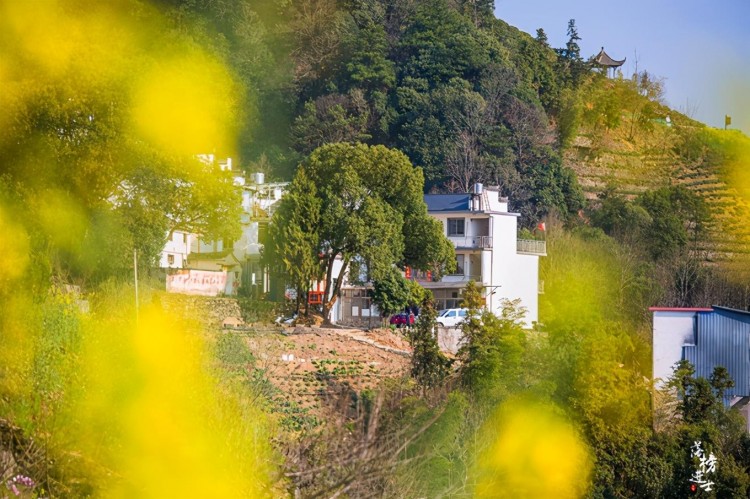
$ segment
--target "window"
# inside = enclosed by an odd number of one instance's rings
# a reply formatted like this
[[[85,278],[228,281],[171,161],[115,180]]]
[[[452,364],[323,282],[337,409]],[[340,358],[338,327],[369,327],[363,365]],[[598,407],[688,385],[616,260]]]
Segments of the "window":
[[[447,220],[448,234],[449,237],[454,236],[465,236],[465,219],[462,218],[458,219],[452,219],[450,218]]]
[[[465,255],[459,254],[457,254],[456,257],[456,269],[454,273],[454,275],[465,275],[464,271]]]
[[[467,315],[467,310],[462,309],[460,310],[459,311],[459,317],[466,317]]]
[[[170,254],[168,254],[167,257],[167,261],[170,266],[174,264],[174,255]]]

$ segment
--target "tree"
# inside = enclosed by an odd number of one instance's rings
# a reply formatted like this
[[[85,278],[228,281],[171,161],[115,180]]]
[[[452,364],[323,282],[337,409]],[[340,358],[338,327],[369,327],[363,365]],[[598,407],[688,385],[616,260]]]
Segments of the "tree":
[[[477,395],[492,395],[503,389],[507,389],[516,380],[524,347],[524,336],[522,322],[525,311],[519,307],[520,300],[504,302],[500,318],[484,308],[483,289],[471,280],[463,291],[463,307],[468,308],[467,317],[462,325],[464,343],[457,354],[462,363],[460,372],[462,383]]]
[[[369,115],[368,105],[361,91],[355,90],[348,95],[331,94],[307,102],[304,107],[304,112],[296,118],[291,130],[293,143],[298,152],[306,155],[310,153],[316,148],[327,143],[364,141],[370,137],[365,131]]]
[[[396,79],[394,64],[388,57],[388,45],[384,27],[369,21],[365,26],[352,33],[347,41],[347,49],[350,53],[345,65],[347,76],[352,85],[369,91],[386,90],[394,86]]]
[[[320,210],[320,203],[315,185],[306,174],[305,169],[301,167],[297,172],[288,192],[282,199],[274,216],[274,221],[269,228],[269,237],[270,243],[264,250],[263,258],[268,265],[277,260],[281,265],[284,274],[297,292],[297,309],[299,310],[301,300],[305,299],[311,283],[319,278],[320,269],[318,253],[318,235],[316,228],[319,222]],[[307,300],[305,300],[307,314]]]
[[[443,233],[442,227],[428,216],[422,193],[424,182],[420,170],[414,168],[402,153],[380,146],[339,143],[326,145],[316,149],[302,165],[306,176],[315,187],[315,196],[319,201],[318,222],[314,229],[317,239],[316,253],[319,258],[324,284],[323,314],[326,321],[347,275],[365,275],[373,282],[384,279],[396,264],[437,272],[453,264],[454,255],[452,246]],[[284,212],[276,212],[272,223],[286,224]],[[287,257],[285,248],[278,248],[281,262]],[[291,204],[298,203],[292,198]]]
[[[384,318],[404,310],[411,302],[411,289],[408,282],[401,274],[396,267],[391,267],[391,269],[380,279],[373,282],[373,293],[372,298]]]
[[[542,45],[546,47],[548,47],[549,46],[548,41],[548,37],[546,33],[543,29],[544,28],[538,28],[536,31],[536,35],[535,39]]]
[[[423,389],[440,385],[448,374],[450,362],[440,350],[435,333],[437,326],[436,319],[437,313],[431,299],[427,298],[422,304],[415,328],[410,331],[408,338],[412,347],[411,368],[411,375]]]
[[[432,87],[447,83],[454,78],[460,78],[472,81],[478,76],[481,69],[489,63],[497,47],[491,38],[487,37],[468,20],[451,7],[446,0],[430,0],[419,5],[399,43],[397,52],[398,58],[397,63],[401,78],[410,77],[427,80]]]
[[[332,0],[315,0],[296,4],[292,13],[293,17],[288,26],[291,31],[295,36],[295,46],[291,55],[295,63],[295,79],[299,84],[306,85],[314,84],[316,80],[324,81],[334,68],[347,27],[347,19],[345,13],[337,9],[336,2]]]
[[[580,47],[577,42],[581,40],[575,23],[575,19],[570,19],[567,28],[568,41],[566,43],[565,48],[556,49],[562,68],[566,75],[567,79],[573,88],[578,87],[587,71],[587,66],[580,54]]]
[[[209,49],[199,48],[190,37],[169,27],[154,9],[135,2],[124,2],[123,8],[108,6],[88,11],[78,4],[69,8],[53,3],[42,10],[57,21],[43,30],[46,42],[20,27],[34,16],[26,6],[5,14],[3,27],[17,42],[0,49],[0,57],[13,67],[26,67],[24,71],[3,76],[0,104],[5,109],[0,140],[1,167],[11,183],[22,186],[29,211],[23,223],[41,236],[34,241],[39,251],[60,264],[57,270],[75,279],[104,278],[108,275],[106,258],[100,258],[92,275],[90,265],[82,265],[80,250],[67,243],[73,240],[97,245],[112,234],[112,275],[120,271],[135,246],[145,264],[152,264],[171,230],[182,229],[208,235],[236,235],[239,231],[239,196],[228,176],[194,159],[196,154],[216,151],[221,154],[234,148],[232,133],[238,106],[233,79],[220,58]],[[59,58],[51,57],[49,51],[28,50],[46,44],[54,47],[56,39],[69,39],[68,49]],[[133,43],[119,43],[123,38],[103,36],[116,30]]]
[[[650,215],[642,206],[629,201],[623,196],[617,193],[615,186],[609,185],[598,196],[599,206],[589,214],[592,224],[603,229],[609,235],[624,240],[637,242],[642,230],[652,222]]]
[[[575,24],[575,19],[569,19],[567,30],[568,39],[564,53],[564,57],[572,61],[581,60],[580,49],[578,42],[581,38],[578,34],[577,28]]]
[[[645,241],[654,259],[673,256],[680,250],[690,247],[694,248],[704,234],[706,224],[709,220],[710,214],[704,201],[699,197],[681,186],[671,186],[647,192],[637,198],[636,203],[647,211],[651,219],[651,223],[646,226],[644,233]]]
[[[152,164],[139,166],[118,185],[115,192],[110,198],[114,203],[117,211],[125,217],[127,226],[137,237],[138,248],[143,256],[153,258],[163,247],[165,239],[169,239],[175,230],[198,234],[205,240],[236,240],[240,233],[241,195],[239,189],[235,186],[230,172],[221,171],[217,165],[203,162],[193,158],[166,162],[154,156]]]
[[[476,27],[480,27],[490,22],[494,17],[494,0],[458,0],[458,7],[460,12],[461,12],[471,20]]]

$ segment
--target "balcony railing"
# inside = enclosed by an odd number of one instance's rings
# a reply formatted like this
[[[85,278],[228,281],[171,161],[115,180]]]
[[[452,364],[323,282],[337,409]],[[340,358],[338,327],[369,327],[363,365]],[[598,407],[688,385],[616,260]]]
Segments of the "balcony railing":
[[[445,282],[456,282],[473,280],[477,282],[481,282],[481,275],[471,275],[463,273],[449,274],[445,275],[442,280]]]
[[[517,242],[517,253],[529,254],[536,255],[546,256],[546,241],[518,239]]]
[[[453,243],[456,248],[486,249],[492,248],[493,241],[491,236],[467,236],[463,237],[459,236],[449,236],[449,240]]]

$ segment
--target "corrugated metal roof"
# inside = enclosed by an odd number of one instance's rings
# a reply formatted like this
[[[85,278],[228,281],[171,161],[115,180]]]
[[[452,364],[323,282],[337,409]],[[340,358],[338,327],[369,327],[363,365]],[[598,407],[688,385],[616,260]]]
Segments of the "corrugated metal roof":
[[[720,366],[726,367],[736,386],[726,391],[728,396],[750,396],[750,313],[721,307],[714,307],[713,312],[697,312],[696,337],[696,345],[683,345],[683,358],[691,362],[695,367],[697,376],[709,379],[715,367]]]
[[[648,311],[655,312],[710,312],[714,310],[711,308],[687,307],[689,308],[679,307],[650,307]]]
[[[470,194],[432,194],[430,195],[425,195],[424,198],[429,212],[442,212],[470,211]]]

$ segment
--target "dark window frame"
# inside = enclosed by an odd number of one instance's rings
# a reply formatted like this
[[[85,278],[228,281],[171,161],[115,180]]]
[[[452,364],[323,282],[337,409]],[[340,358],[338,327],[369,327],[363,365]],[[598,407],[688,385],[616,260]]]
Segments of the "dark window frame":
[[[465,237],[466,233],[466,229],[465,218],[447,218],[447,233],[448,237]]]

